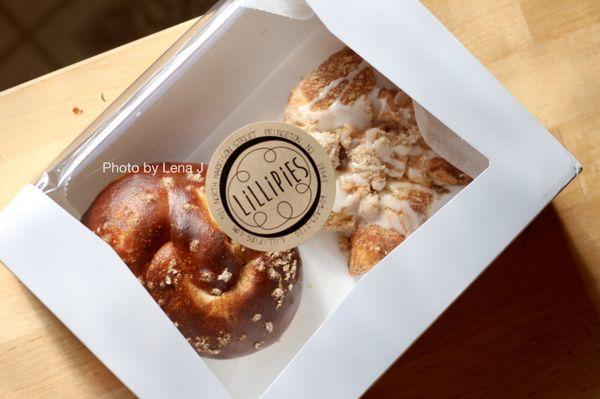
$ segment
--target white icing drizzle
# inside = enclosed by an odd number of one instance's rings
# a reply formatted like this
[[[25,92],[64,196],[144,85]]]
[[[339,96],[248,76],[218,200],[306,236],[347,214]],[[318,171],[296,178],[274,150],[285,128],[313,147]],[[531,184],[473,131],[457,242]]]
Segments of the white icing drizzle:
[[[436,191],[432,189],[419,184],[408,181],[392,181],[388,182],[387,186],[392,192],[396,191],[407,190],[413,190],[425,192],[432,195],[436,195]]]
[[[349,193],[340,188],[339,183],[337,183],[336,188],[336,196],[333,208],[332,207],[333,212],[343,212],[349,214],[355,214],[362,195],[358,193]]]
[[[301,122],[317,121],[316,129],[321,131],[330,130],[334,130],[346,124],[351,125],[360,130],[367,128],[370,123],[369,107],[370,102],[365,96],[361,96],[350,104],[343,104],[339,100],[335,100],[328,108],[320,110],[313,110],[312,107],[327,97],[331,91],[347,79],[348,83],[340,95],[341,98],[355,78],[365,69],[369,66],[364,60],[357,67],[345,76],[334,80],[321,90],[312,101],[298,108]]]
[[[323,100],[329,95],[330,91],[337,87],[340,83],[346,79],[348,78],[346,77],[343,77],[336,79],[331,82],[319,92],[319,94],[311,101],[308,104],[304,105],[309,107],[309,109],[313,107],[316,104]]]
[[[336,194],[332,212],[339,212],[343,211],[350,214],[357,214],[359,205],[362,195],[359,190],[355,190],[352,192],[345,191],[342,187],[348,185],[359,187],[368,185],[368,181],[359,175],[354,173],[347,173],[337,177],[336,183]]]
[[[378,85],[374,86],[369,94],[369,100],[374,110],[378,111],[385,107],[387,107],[387,103],[384,98],[379,98],[379,94],[381,90],[381,89]]]
[[[415,230],[418,226],[424,222],[424,215],[417,212],[412,208],[408,200],[404,199],[399,199],[391,193],[386,193],[381,196],[381,203],[386,209],[390,209],[402,215],[403,217],[403,224],[405,229],[404,234],[408,234]]]
[[[341,213],[359,218],[361,223],[378,225],[385,228],[392,229],[406,236],[413,232],[457,193],[464,186],[447,186],[448,193],[442,194],[431,188],[403,179],[405,177],[413,181],[427,181],[426,170],[422,167],[408,166],[409,157],[422,156],[427,160],[438,156],[434,151],[417,145],[421,136],[417,128],[408,124],[412,116],[412,108],[404,107],[394,111],[399,113],[399,123],[409,134],[407,144],[392,145],[386,132],[372,126],[373,111],[380,115],[392,111],[385,96],[380,98],[381,85],[377,84],[368,94],[360,96],[351,104],[344,104],[336,98],[328,108],[313,110],[314,106],[328,97],[332,91],[346,80],[347,85],[339,96],[341,99],[354,80],[368,65],[364,60],[346,76],[334,80],[324,87],[312,101],[298,108],[296,116],[297,121],[313,127],[312,135],[325,147],[341,145],[350,151],[356,151],[357,159],[351,159],[348,165],[349,169],[339,174],[336,180],[336,196],[332,212]],[[407,197],[411,190],[429,194],[432,200],[424,213],[415,211]],[[370,180],[364,177],[376,173],[381,170],[390,177],[388,179]],[[395,103],[405,94],[398,90],[393,99]],[[365,132],[354,139],[348,136],[353,132]],[[348,124],[352,128],[340,129]]]
[[[312,135],[319,143],[323,145],[328,144],[334,144],[338,142],[337,138],[332,134],[328,134],[320,132],[313,132]]]
[[[327,109],[319,110],[310,110],[310,103],[302,106],[298,109],[302,116],[301,121],[306,122],[313,121],[317,121],[316,129],[321,131],[330,130],[334,130],[346,124],[350,125],[360,130],[367,128],[370,123],[370,119],[368,103],[365,96],[361,96],[357,100],[350,104],[342,104],[339,100],[335,100]]]
[[[349,164],[352,169],[366,171],[377,171],[381,169],[379,166],[375,165],[364,165],[356,162],[352,162]]]

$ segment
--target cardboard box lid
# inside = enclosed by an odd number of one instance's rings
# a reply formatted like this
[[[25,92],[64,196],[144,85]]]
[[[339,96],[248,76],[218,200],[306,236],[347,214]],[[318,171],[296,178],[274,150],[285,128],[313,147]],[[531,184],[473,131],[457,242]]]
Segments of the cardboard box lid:
[[[0,258],[27,287],[114,373],[137,395],[144,398],[187,397],[198,397],[200,393],[208,397],[223,398],[231,397],[224,386],[215,378],[198,378],[212,373],[164,313],[126,267],[104,267],[108,264],[122,263],[115,252],[100,240],[88,229],[38,189],[28,184],[0,214]]]
[[[489,160],[489,167],[466,188],[366,276],[305,346],[266,392],[264,397],[350,397],[360,395],[440,314],[535,216],[580,169],[577,162],[417,0],[397,1],[375,0],[367,3],[356,0],[308,0],[309,5],[329,29]],[[123,381],[141,397],[193,396],[227,397],[228,393],[161,312],[144,312],[156,306],[125,270],[98,273],[100,262],[120,262],[111,250],[62,209],[33,187],[27,187],[0,215],[0,257],[35,294]],[[71,268],[58,268],[53,275],[56,280],[51,285],[32,265],[60,265],[65,255],[71,259],[70,267],[77,268],[88,253],[99,254],[74,274]],[[113,282],[119,283],[112,288],[120,294],[99,303],[93,300],[106,292],[96,281]],[[122,332],[96,334],[112,320],[114,308],[124,311],[115,318]],[[142,342],[135,342],[136,330],[151,326],[158,333]],[[166,338],[171,347],[155,354],[152,360],[143,355]],[[183,372],[177,375],[177,389],[169,379],[153,378],[158,375],[171,375],[175,367]],[[61,280],[67,275],[74,284],[66,297]],[[131,340],[115,345],[115,338],[123,337],[126,330]],[[84,317],[79,314],[87,305],[95,309]],[[131,292],[131,300],[123,301],[122,292]],[[61,236],[56,233],[55,225],[63,225]],[[36,244],[36,251],[30,251],[32,239]],[[149,372],[139,373],[140,364]],[[51,223],[39,224],[42,217]],[[90,246],[78,246],[86,240]],[[144,316],[127,318],[128,314]]]
[[[420,2],[375,0],[367,3],[356,0],[306,0],[328,29],[426,109],[489,159],[489,167],[393,252],[368,273],[271,387],[265,397],[357,397],[423,332],[581,169],[577,161],[464,47]],[[339,363],[353,366],[338,367]]]

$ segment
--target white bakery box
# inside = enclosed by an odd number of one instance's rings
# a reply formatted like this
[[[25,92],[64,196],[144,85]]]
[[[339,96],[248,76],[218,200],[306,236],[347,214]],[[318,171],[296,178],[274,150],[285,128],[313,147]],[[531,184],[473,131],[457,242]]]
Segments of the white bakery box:
[[[147,398],[183,397],[224,398],[346,398],[359,396],[395,361],[580,170],[578,162],[549,133],[418,1],[355,0],[229,1],[221,3],[200,20],[78,138],[33,185],[26,186],[0,215],[0,260],[137,396]],[[113,250],[78,221],[99,191],[116,176],[101,171],[104,160],[122,164],[170,160],[206,162],[223,138],[240,127],[258,120],[280,120],[289,93],[299,80],[345,43],[419,104],[420,128],[429,145],[475,179],[373,269],[358,280],[347,273],[345,259],[340,256],[335,237],[322,232],[300,247],[304,268],[304,292],[298,312],[280,342],[254,354],[236,359],[220,360],[200,358]]]

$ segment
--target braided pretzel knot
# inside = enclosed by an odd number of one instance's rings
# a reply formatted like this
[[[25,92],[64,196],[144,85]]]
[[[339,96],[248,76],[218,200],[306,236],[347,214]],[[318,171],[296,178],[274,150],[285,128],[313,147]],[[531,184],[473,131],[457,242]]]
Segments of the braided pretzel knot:
[[[301,293],[300,257],[296,249],[272,253],[258,252],[244,247],[232,241],[217,228],[207,206],[204,191],[204,175],[199,164],[159,164],[161,169],[157,174],[141,173],[127,173],[107,186],[98,196],[83,217],[82,222],[112,247],[132,271],[196,350],[203,356],[219,358],[230,358],[254,352],[275,342],[289,325],[299,304]],[[166,172],[170,168],[177,168],[176,172]],[[193,172],[180,170],[187,168]]]

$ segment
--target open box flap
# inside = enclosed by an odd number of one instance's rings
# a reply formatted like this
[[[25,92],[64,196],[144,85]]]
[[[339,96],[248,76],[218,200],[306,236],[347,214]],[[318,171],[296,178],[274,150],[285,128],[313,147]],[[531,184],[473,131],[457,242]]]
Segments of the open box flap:
[[[421,3],[415,0],[375,0],[367,3],[357,0],[306,0],[328,29],[449,128],[489,160],[489,167],[364,277],[271,386],[264,397],[273,398],[337,397],[342,398],[359,396],[457,297],[540,211],[582,169],[577,161],[464,47]],[[460,143],[456,143],[456,155],[461,156]],[[474,170],[481,169],[480,165],[471,165]]]
[[[148,398],[231,398],[229,394],[163,312],[159,311],[156,303],[112,249],[37,188],[29,185],[22,189],[16,197],[0,214],[0,260],[118,377],[139,397]]]
[[[534,165],[553,166],[539,184],[544,186],[549,181],[556,181],[556,172],[561,175],[566,172],[571,178],[579,172],[580,166],[573,157],[494,77],[418,0],[409,0],[398,2],[391,0],[373,0],[367,5],[359,0],[306,0],[323,23],[331,32],[416,101],[423,108],[433,115],[492,162],[496,158],[522,159],[528,167]]]
[[[535,215],[576,173],[579,164],[548,133],[462,46],[417,0],[363,2],[334,0],[318,1],[310,0],[310,4],[330,30],[490,160],[490,167],[365,277],[297,355],[266,393],[267,397],[350,397],[360,395],[474,279]],[[141,286],[111,250],[76,220],[38,191],[29,187],[0,216],[0,256],[22,281],[120,378],[141,397],[190,396],[222,397],[228,395],[211,372],[187,344]],[[197,50],[194,41],[152,81],[126,110],[133,114],[138,104],[152,103],[147,98],[171,75],[182,69],[177,65]],[[56,276],[74,278],[86,289],[67,287],[67,296],[58,281],[54,287],[47,287],[47,275],[30,268],[38,263],[57,268]],[[173,391],[173,380],[155,377],[172,374],[176,370],[181,391]],[[120,332],[96,334],[109,323],[118,325]],[[168,340],[169,346],[169,353],[149,354]],[[133,304],[123,305],[123,292],[132,296]],[[138,306],[147,310],[134,313],[119,313]],[[144,342],[136,342],[136,333],[143,329]],[[56,234],[56,226],[66,225],[64,235]],[[40,242],[36,255],[31,251],[31,242]],[[153,326],[148,338],[145,326]],[[79,242],[94,242],[94,248]],[[77,302],[70,300],[75,294],[80,295]],[[125,118],[126,113],[121,110],[117,116]],[[206,30],[202,34],[208,36],[213,30]],[[92,302],[99,296],[102,303]]]

